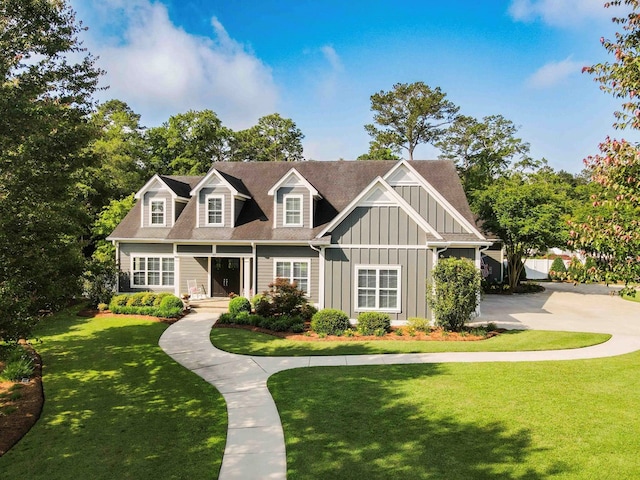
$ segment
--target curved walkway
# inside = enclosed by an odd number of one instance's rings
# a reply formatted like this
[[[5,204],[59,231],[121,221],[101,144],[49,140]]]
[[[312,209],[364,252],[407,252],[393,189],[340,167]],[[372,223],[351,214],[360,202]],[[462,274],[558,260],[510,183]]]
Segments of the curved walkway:
[[[214,313],[200,312],[193,313],[166,329],[159,342],[160,347],[181,365],[193,371],[218,389],[226,400],[228,417],[228,430],[226,446],[219,478],[223,480],[236,479],[286,479],[286,455],[283,431],[278,412],[267,386],[269,376],[285,369],[318,366],[372,365],[395,364],[461,362],[506,362],[568,360],[609,357],[640,350],[640,304],[610,298],[600,293],[590,293],[582,298],[569,298],[571,309],[578,300],[580,308],[588,308],[590,302],[598,306],[594,321],[578,322],[578,330],[612,333],[612,338],[605,343],[580,349],[526,352],[467,352],[289,357],[266,357],[237,355],[219,350],[210,343],[210,330],[218,316]],[[565,297],[556,304],[552,302],[554,295],[563,293],[564,287],[551,287],[545,294],[528,296],[524,303],[521,296],[492,299],[483,303],[485,322],[494,319],[513,328],[531,328],[555,319],[555,323],[544,327],[557,330],[573,330],[573,325],[563,328],[562,311],[567,308]],[[518,305],[530,302],[523,313],[505,313],[509,307],[521,310]],[[632,314],[626,321],[615,312],[622,308],[625,315]],[[514,297],[522,301],[511,306]],[[626,333],[619,330],[627,322]],[[500,304],[507,304],[501,312]],[[569,291],[570,297],[577,293]],[[588,321],[594,315],[587,315]]]

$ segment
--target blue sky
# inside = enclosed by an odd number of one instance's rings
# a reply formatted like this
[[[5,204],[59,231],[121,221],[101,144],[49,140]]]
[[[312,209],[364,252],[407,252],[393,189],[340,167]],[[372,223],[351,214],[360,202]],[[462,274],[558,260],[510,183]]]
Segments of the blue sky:
[[[304,157],[319,160],[353,159],[368,150],[369,137],[362,126],[372,121],[369,98],[374,92],[390,90],[395,83],[421,81],[432,87],[439,86],[464,114],[479,117],[500,113],[520,127],[519,135],[530,144],[533,158],[546,157],[552,167],[578,173],[584,157],[597,152],[597,145],[608,135],[635,140],[633,133],[614,131],[611,126],[618,101],[601,92],[589,74],[580,74],[583,66],[610,59],[598,39],[613,36],[615,29],[610,20],[615,11],[602,7],[603,0],[521,0],[381,1],[163,0],[70,0],[89,31],[82,38],[107,72],[102,84],[111,88],[98,94],[99,99],[120,98],[142,115],[143,126],[157,126],[173,114],[193,109],[212,109],[230,128],[241,129],[254,125],[259,117],[275,112],[293,119],[304,134]],[[439,151],[427,145],[416,150],[415,158],[435,159]]]

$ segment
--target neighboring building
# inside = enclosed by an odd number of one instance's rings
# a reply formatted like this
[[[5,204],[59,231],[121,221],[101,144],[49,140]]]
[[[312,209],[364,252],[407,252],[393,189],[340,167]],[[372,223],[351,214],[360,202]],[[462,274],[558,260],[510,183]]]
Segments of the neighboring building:
[[[136,195],[138,202],[109,238],[116,244],[116,259],[120,269],[119,290],[125,292],[141,290],[187,292],[187,282],[196,283],[207,296],[225,296],[235,293],[248,297],[265,290],[277,276],[296,282],[319,308],[330,307],[345,310],[353,319],[362,311],[388,312],[393,320],[404,320],[413,316],[427,317],[425,296],[428,276],[438,259],[447,256],[467,257],[481,267],[481,251],[491,244],[477,228],[452,161],[376,161],[215,163],[205,176],[154,176]]]

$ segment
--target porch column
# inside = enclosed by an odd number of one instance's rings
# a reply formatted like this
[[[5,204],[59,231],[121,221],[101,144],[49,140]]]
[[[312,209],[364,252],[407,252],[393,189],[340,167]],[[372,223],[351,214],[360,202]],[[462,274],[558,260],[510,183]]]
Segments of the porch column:
[[[242,287],[243,296],[246,298],[251,299],[251,258],[243,258]]]

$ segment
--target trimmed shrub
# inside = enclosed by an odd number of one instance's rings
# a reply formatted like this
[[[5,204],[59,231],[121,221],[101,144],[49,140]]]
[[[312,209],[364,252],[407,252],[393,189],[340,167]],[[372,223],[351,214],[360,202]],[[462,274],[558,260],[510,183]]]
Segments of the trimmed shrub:
[[[311,329],[319,334],[332,335],[336,335],[350,328],[350,323],[347,314],[340,310],[334,309],[322,309],[314,314],[311,320]]]
[[[114,308],[127,306],[126,305],[129,298],[129,295],[125,294],[121,294],[113,297],[109,305],[109,309],[115,313],[116,313],[114,309]]]
[[[452,331],[461,331],[467,322],[474,316],[480,300],[481,286],[481,273],[469,259],[447,258],[440,260],[432,272],[433,284],[427,284],[427,303],[433,309],[436,325]]]
[[[585,278],[585,268],[582,262],[575,256],[571,258],[569,265],[567,269],[567,273],[568,279],[574,282],[579,283],[584,282]]]
[[[273,283],[269,284],[269,290],[263,292],[264,297],[268,302],[270,312],[260,312],[259,309],[265,309],[263,300],[256,305],[256,312],[264,316],[279,316],[283,315],[294,316],[300,315],[301,306],[307,303],[304,292],[296,287],[296,283],[290,283],[287,279],[277,278]]]
[[[99,303],[97,307],[97,308],[99,312],[103,312],[107,310],[108,310],[109,307],[108,304],[104,303]]]
[[[250,301],[246,298],[241,296],[237,296],[230,300],[228,308],[230,313],[237,314],[241,312],[245,312],[250,313],[251,311],[251,305]]]
[[[157,296],[155,293],[151,292],[147,292],[146,294],[142,296],[141,300],[141,304],[144,306],[153,306]]]
[[[356,329],[362,335],[374,335],[381,336],[390,331],[390,318],[388,314],[375,312],[361,312],[358,316]]]
[[[410,317],[407,322],[407,326],[417,331],[427,332],[430,331],[430,322],[427,318],[414,317]]]
[[[159,307],[163,299],[169,296],[170,296],[174,295],[168,292],[155,293],[156,297],[154,301],[153,306]]]
[[[567,270],[563,260],[561,257],[556,257],[552,263],[550,268],[549,275],[549,279],[555,281],[562,281],[566,279],[567,275]]]
[[[240,325],[250,325],[250,313],[247,311],[242,310],[244,311],[241,311],[236,313],[232,313],[233,316],[234,314],[234,323]]]
[[[255,295],[251,298],[251,303],[254,308],[255,308],[256,304],[261,301],[264,297],[264,295],[260,293]]]
[[[235,316],[233,314],[229,313],[222,313],[216,322],[218,324],[233,324],[235,320]]]
[[[306,303],[301,306],[300,310],[300,314],[301,318],[305,321],[310,321],[314,314],[318,311],[316,307],[314,305],[307,303]]]
[[[109,309],[112,313],[119,314],[130,314],[147,315],[168,318],[180,316],[184,308],[182,301],[177,297],[169,293],[158,294],[153,302],[153,306],[146,306],[142,304],[142,300],[149,292],[140,292],[133,294],[122,294],[114,297],[109,305]],[[161,301],[157,301],[161,294]]]

